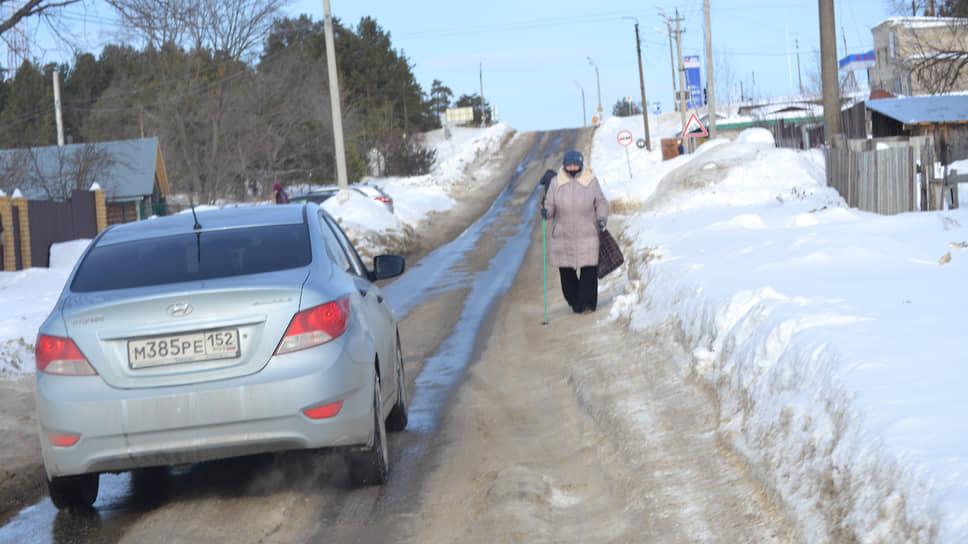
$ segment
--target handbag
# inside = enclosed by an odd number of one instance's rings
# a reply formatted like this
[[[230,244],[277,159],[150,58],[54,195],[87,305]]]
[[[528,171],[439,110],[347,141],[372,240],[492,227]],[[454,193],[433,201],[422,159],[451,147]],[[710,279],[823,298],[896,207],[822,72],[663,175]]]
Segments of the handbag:
[[[604,229],[599,232],[599,255],[597,271],[598,278],[600,279],[616,269],[624,263],[624,257],[617,242],[607,229]]]

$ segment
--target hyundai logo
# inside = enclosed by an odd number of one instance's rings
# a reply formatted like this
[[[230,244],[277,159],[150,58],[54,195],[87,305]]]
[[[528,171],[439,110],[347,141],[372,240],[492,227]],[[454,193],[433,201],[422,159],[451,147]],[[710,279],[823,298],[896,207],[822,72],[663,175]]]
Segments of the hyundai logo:
[[[192,305],[186,302],[177,302],[169,305],[166,310],[168,314],[174,317],[180,317],[189,315],[193,310]]]

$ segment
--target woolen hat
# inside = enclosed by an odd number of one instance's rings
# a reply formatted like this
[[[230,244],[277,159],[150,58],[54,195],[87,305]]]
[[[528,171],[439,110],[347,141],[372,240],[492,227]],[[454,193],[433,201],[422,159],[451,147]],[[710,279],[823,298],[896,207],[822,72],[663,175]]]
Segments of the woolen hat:
[[[575,150],[572,150],[565,153],[563,159],[563,166],[573,165],[577,165],[579,168],[579,170],[583,168],[583,156],[580,152]]]

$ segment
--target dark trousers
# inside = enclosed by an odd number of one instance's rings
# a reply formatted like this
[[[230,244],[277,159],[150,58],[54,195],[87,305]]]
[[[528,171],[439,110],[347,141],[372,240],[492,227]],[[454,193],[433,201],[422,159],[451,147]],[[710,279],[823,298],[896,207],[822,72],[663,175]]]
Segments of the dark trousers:
[[[598,279],[596,266],[588,266],[580,268],[580,275],[574,268],[564,267],[559,268],[562,291],[565,299],[575,312],[580,312],[584,310],[597,310],[597,289]]]

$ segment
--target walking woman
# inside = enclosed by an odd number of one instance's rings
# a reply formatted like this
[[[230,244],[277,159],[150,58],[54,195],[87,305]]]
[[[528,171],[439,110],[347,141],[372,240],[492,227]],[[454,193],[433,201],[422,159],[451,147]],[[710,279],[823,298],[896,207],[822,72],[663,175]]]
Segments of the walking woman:
[[[603,193],[599,183],[590,168],[584,168],[582,153],[573,150],[565,153],[562,167],[548,185],[541,211],[542,218],[551,220],[550,264],[559,268],[562,291],[565,299],[575,313],[593,312],[597,308],[599,232],[604,230],[609,213],[609,204]]]
[[[278,182],[276,183],[273,188],[275,200],[276,204],[284,204],[289,203],[288,195]]]

